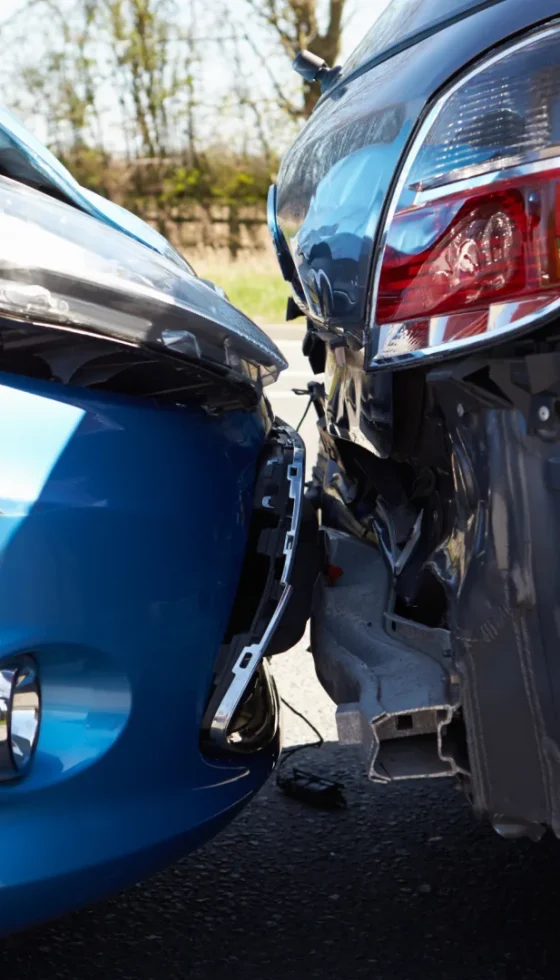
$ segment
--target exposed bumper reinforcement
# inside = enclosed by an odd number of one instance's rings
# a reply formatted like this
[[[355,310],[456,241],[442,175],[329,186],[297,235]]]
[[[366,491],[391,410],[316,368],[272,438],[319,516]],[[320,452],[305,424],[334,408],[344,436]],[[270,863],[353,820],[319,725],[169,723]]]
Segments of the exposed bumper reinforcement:
[[[317,581],[312,616],[312,647],[318,675],[324,687],[337,704],[337,724],[340,742],[362,745],[366,752],[370,779],[381,782],[419,777],[439,777],[465,771],[463,755],[456,743],[454,721],[459,704],[459,694],[441,637],[429,654],[425,648],[429,643],[430,629],[420,626],[418,649],[410,645],[415,623],[405,632],[407,643],[400,638],[396,620],[385,616],[390,600],[390,575],[382,557],[375,548],[339,531],[322,529],[328,564],[343,570],[334,587],[323,580]]]

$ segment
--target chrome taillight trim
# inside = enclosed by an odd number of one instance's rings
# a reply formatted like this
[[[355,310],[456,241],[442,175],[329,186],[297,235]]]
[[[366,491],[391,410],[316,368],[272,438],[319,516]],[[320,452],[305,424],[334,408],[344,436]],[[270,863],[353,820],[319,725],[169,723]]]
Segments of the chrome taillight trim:
[[[560,312],[560,299],[556,298],[538,311],[515,320],[515,329],[508,326],[488,331],[477,337],[470,337],[449,341],[441,345],[434,345],[427,349],[392,355],[379,355],[368,364],[368,371],[387,369],[397,370],[416,364],[456,357],[464,349],[475,350],[494,345],[497,340],[513,336],[519,336],[525,331],[532,329],[538,324],[554,317]],[[389,330],[397,324],[390,324],[377,328],[381,331]],[[520,305],[518,302],[507,305]],[[440,317],[431,319],[443,319]]]
[[[378,355],[381,331],[391,329],[396,324],[380,325],[375,321],[383,258],[390,228],[400,199],[419,151],[437,119],[453,95],[472,79],[495,64],[538,40],[558,35],[560,44],[560,21],[556,20],[546,27],[533,30],[519,41],[507,44],[493,55],[485,57],[466,73],[461,76],[446,90],[440,94],[422,122],[410,146],[404,151],[399,172],[384,219],[383,228],[376,246],[369,328],[368,351],[366,359],[368,371],[404,368],[431,360],[454,356],[466,347],[476,349],[492,344],[497,336],[511,334],[511,330],[488,332],[477,337],[451,341],[428,349],[387,356]],[[560,300],[554,299],[548,306],[515,322],[515,332],[518,333],[556,313],[560,308]],[[452,193],[451,184],[433,190],[419,191],[414,204],[424,203]],[[493,182],[492,174],[483,174],[480,183],[470,185],[462,180],[460,190]],[[521,167],[515,171],[521,175]]]
[[[293,457],[287,471],[287,477],[289,484],[289,496],[293,503],[293,507],[283,546],[284,564],[280,581],[281,592],[274,611],[260,640],[256,643],[246,645],[239,654],[231,670],[232,680],[216,709],[208,730],[209,741],[217,749],[228,750],[228,729],[256,671],[266,655],[267,649],[276,630],[282,619],[292,592],[290,581],[301,522],[305,475],[305,447],[300,435],[288,425],[277,423],[278,427],[289,439],[293,444]]]
[[[493,160],[493,167],[483,172],[477,171],[465,177],[424,189],[419,189],[413,203],[414,207],[423,205],[449,197],[456,194],[463,194],[507,180],[540,174],[560,167],[560,147],[555,146],[552,152],[542,151],[536,159],[523,162],[501,160],[501,167],[497,170]]]

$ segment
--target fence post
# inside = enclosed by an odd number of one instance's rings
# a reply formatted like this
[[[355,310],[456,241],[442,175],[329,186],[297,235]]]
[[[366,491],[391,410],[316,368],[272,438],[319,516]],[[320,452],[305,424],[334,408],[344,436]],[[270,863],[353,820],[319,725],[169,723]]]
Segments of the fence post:
[[[241,245],[240,238],[240,224],[238,206],[232,202],[229,207],[228,220],[228,247],[232,261],[236,259]]]

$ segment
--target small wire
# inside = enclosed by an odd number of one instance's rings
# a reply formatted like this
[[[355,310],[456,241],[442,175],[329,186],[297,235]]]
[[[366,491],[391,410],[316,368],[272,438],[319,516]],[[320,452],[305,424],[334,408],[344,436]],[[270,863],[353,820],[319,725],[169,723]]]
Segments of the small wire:
[[[304,714],[294,707],[283,697],[281,697],[281,702],[295,715],[305,722],[306,724],[313,732],[317,737],[318,741],[321,745],[324,743],[324,739],[320,732],[316,727]]]
[[[285,762],[291,757],[305,749],[312,748],[320,749],[324,744],[324,738],[314,724],[302,713],[281,697],[282,704],[304,722],[313,732],[317,737],[317,741],[295,746],[282,753],[276,773],[276,785],[284,794],[310,806],[326,810],[334,810],[347,805],[344,793],[344,785],[329,778],[293,767],[290,775],[286,771]]]
[[[299,432],[302,425],[308,413],[313,402],[313,398],[309,397],[308,403],[302,416],[296,428],[296,431]],[[296,394],[300,394],[300,390],[292,389]]]
[[[306,743],[302,745],[295,746],[282,752],[281,763],[285,762],[288,758],[297,752],[309,748],[318,748],[322,747],[324,743],[324,739],[320,732],[310,720],[301,712],[295,708],[282,696],[281,701],[284,705],[289,710],[295,715],[300,718],[317,737],[317,741],[310,743]]]

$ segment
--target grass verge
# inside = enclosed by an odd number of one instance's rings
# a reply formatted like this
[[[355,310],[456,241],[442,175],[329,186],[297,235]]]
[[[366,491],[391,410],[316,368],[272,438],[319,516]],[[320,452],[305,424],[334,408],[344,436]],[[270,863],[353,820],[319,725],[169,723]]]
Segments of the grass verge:
[[[230,259],[228,253],[219,251],[187,255],[198,275],[211,280],[222,287],[226,292],[230,301],[252,319],[264,324],[278,324],[284,322],[289,289],[281,275],[274,255],[267,252],[250,252],[241,254],[234,262]]]

